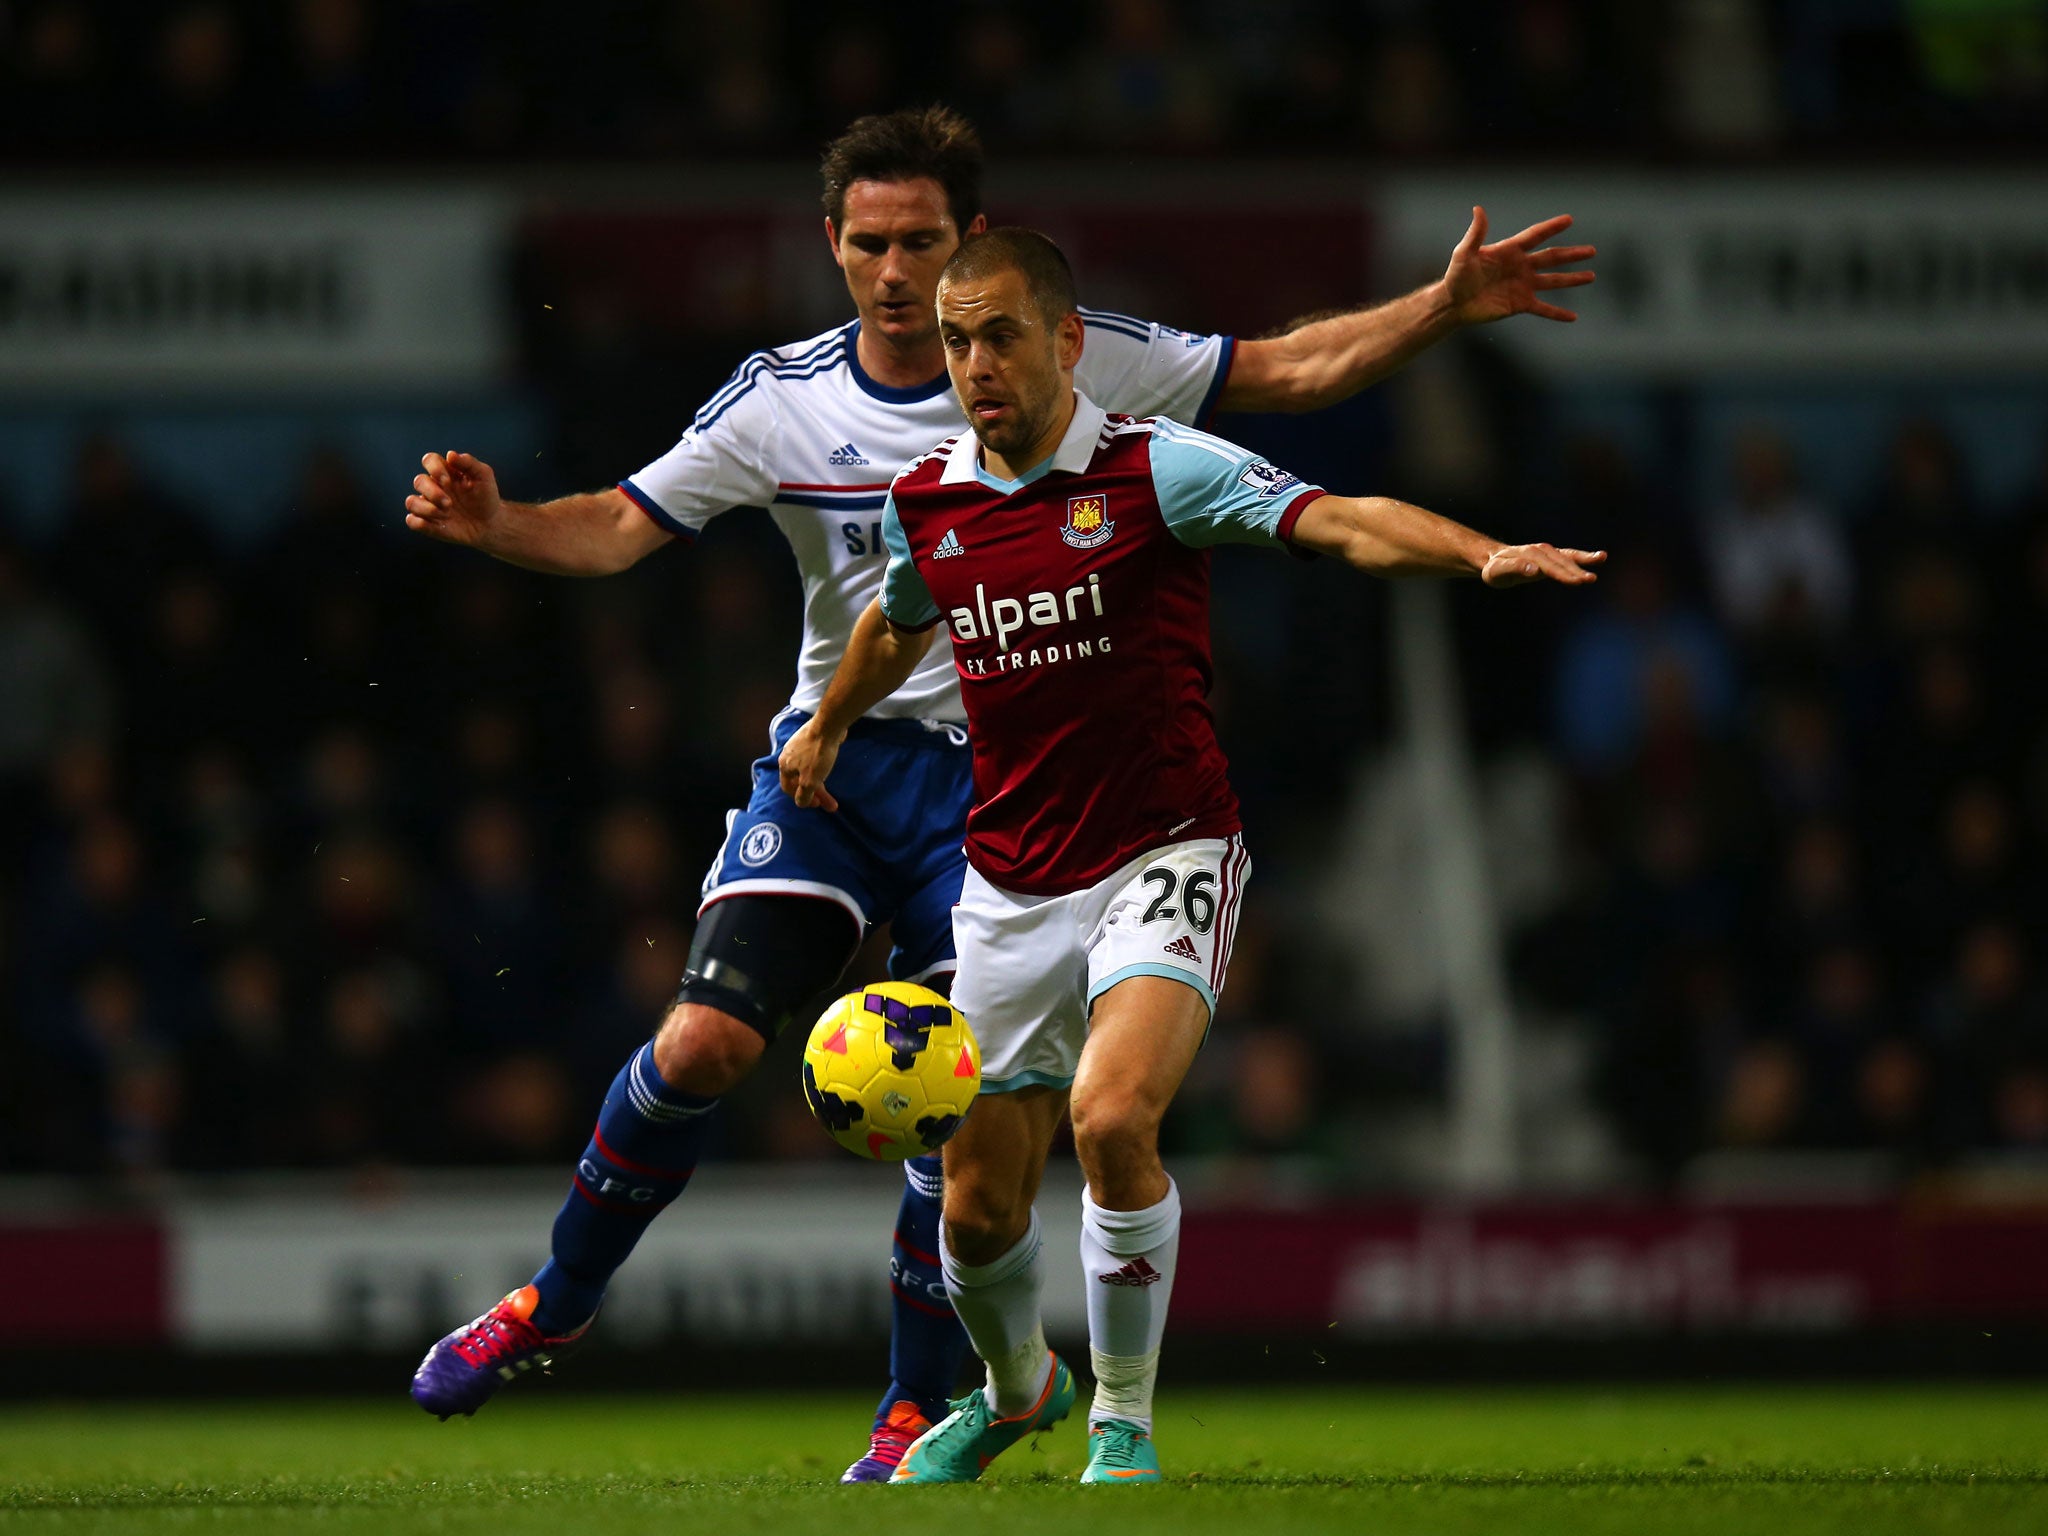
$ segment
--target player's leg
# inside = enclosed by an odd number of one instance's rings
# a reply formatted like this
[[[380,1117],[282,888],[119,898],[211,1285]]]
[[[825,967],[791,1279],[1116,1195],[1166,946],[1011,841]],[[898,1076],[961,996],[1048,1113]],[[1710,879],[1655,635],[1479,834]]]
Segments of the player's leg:
[[[1157,1475],[1149,1443],[1159,1355],[1176,1266],[1181,1213],[1179,1195],[1158,1154],[1158,1128],[1202,1041],[1210,1017],[1203,995],[1177,980],[1142,974],[1122,981],[1100,996],[1071,1097],[1075,1142],[1085,1179],[1081,1249],[1090,1325],[1091,1364],[1097,1383],[1090,1415],[1092,1481],[1142,1479]]]
[[[1091,1029],[1074,1078],[1072,1109],[1077,1151],[1086,1180],[1081,1247],[1097,1388],[1090,1414],[1091,1458],[1084,1482],[1156,1481],[1159,1465],[1151,1442],[1152,1400],[1176,1264],[1181,1213],[1178,1194],[1158,1155],[1158,1127],[1205,1037],[1223,981],[1249,861],[1239,838],[1199,840],[1163,849],[1141,862],[1103,908],[1101,926],[1090,948]]]
[[[900,1482],[972,1481],[992,1457],[1019,1439],[1066,1417],[1075,1396],[1071,1371],[1046,1348],[1040,1311],[1044,1257],[1033,1203],[1086,1035],[1086,958],[1068,898],[1026,898],[997,890],[969,869],[952,919],[960,967],[952,998],[976,1029],[982,1047],[983,1091],[966,1121],[945,1148],[943,1262],[953,1306],[987,1368],[987,1386],[955,1402],[951,1413],[910,1448],[894,1478]]]
[[[845,749],[834,773],[835,793],[874,862],[868,876],[892,909],[891,976],[949,994],[956,968],[951,911],[960,898],[965,863],[961,848],[972,789],[972,760],[963,729],[930,729],[918,721],[865,722],[851,767]],[[933,1155],[909,1160],[892,1232],[890,1265],[891,1313],[890,1381],[873,1414],[867,1450],[841,1477],[846,1482],[887,1481],[910,1443],[945,1415],[971,1349],[947,1294],[941,1262],[941,1160]]]
[[[1034,1203],[1051,1141],[1066,1108],[1064,1087],[1033,1086],[983,1097],[945,1149],[944,1272],[957,1315],[986,1366],[986,1385],[951,1404],[952,1411],[910,1446],[891,1480],[922,1483],[975,1481],[992,1458],[1024,1437],[1065,1419],[1076,1395],[1071,1371],[1046,1345],[1041,1308],[1043,1281],[1042,1237]]]
[[[610,1090],[553,1231],[552,1257],[532,1282],[540,1297],[533,1321],[546,1332],[579,1327],[596,1313],[605,1289],[653,1218],[681,1193],[695,1167],[716,1101],[753,1070],[771,1039],[833,987],[857,947],[861,932],[847,911],[833,902],[771,895],[740,895],[713,902],[700,916],[684,980],[655,1037],[631,1057]]]
[[[946,1413],[971,1347],[948,1295],[941,1259],[942,1169],[939,1154],[907,1160],[904,1187],[892,1232],[890,1382],[874,1413],[868,1451],[848,1469],[841,1481],[886,1481],[909,1444]],[[899,903],[894,916],[895,950],[891,957],[891,974],[949,995],[956,970],[950,912],[958,900],[964,868],[955,827],[940,872]]]
[[[958,1317],[987,1369],[987,1403],[999,1418],[1025,1412],[1041,1397],[1051,1368],[1041,1318],[1042,1271],[1039,1226],[1034,1206],[1050,1144],[1067,1107],[1065,1089],[1036,1086],[982,1097],[945,1150],[946,1178],[943,1262],[946,1280]]]
[[[655,1216],[678,1196],[690,1180],[717,1100],[751,1070],[776,1032],[833,986],[858,944],[859,928],[843,904],[773,895],[743,895],[712,903],[701,916],[682,988],[653,1039],[632,1054],[610,1088],[553,1228],[550,1258],[531,1283],[435,1345],[416,1372],[411,1392],[422,1407],[442,1417],[472,1413],[503,1384],[578,1342],[593,1320],[607,1285]]]

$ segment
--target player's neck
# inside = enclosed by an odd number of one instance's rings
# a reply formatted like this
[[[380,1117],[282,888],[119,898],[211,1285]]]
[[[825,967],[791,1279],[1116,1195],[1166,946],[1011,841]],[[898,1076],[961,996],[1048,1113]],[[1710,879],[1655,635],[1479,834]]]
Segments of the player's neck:
[[[855,350],[861,368],[874,382],[893,389],[911,389],[929,384],[946,370],[942,344],[936,332],[919,342],[902,348],[863,324],[857,333]]]
[[[1030,447],[1011,455],[1002,455],[983,445],[984,462],[988,472],[999,479],[1011,481],[1018,480],[1056,453],[1075,415],[1077,403],[1075,394],[1070,384],[1065,393],[1062,405],[1056,412],[1046,431],[1039,436]]]

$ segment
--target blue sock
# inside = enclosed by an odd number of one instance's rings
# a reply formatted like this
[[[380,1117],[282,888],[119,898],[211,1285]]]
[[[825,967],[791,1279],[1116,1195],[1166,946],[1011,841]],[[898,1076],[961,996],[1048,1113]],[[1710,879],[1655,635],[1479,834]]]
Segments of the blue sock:
[[[651,1041],[632,1056],[612,1084],[552,1231],[552,1258],[533,1279],[541,1298],[532,1321],[547,1335],[576,1330],[596,1312],[612,1275],[622,1265],[653,1218],[683,1191],[695,1167],[715,1100],[669,1088],[656,1069]]]
[[[896,1401],[911,1400],[933,1423],[944,1417],[970,1347],[967,1335],[954,1314],[946,1289],[940,1260],[941,1160],[935,1155],[906,1162],[906,1185],[898,1215],[891,1262],[892,1317],[891,1384],[878,1406],[874,1423],[879,1427]]]

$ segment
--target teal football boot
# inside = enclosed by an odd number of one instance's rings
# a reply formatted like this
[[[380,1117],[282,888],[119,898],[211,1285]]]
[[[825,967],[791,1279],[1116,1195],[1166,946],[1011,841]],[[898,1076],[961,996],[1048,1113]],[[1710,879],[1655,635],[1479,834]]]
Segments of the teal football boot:
[[[981,1389],[951,1403],[952,1412],[913,1443],[891,1476],[891,1483],[959,1483],[976,1481],[993,1458],[1027,1436],[1049,1428],[1066,1418],[1076,1399],[1075,1383],[1067,1365],[1053,1353],[1051,1373],[1036,1405],[1020,1415],[997,1419]]]
[[[1156,1483],[1161,1481],[1160,1465],[1150,1434],[1131,1423],[1116,1419],[1106,1419],[1090,1425],[1091,1454],[1088,1464],[1080,1479],[1081,1483]]]

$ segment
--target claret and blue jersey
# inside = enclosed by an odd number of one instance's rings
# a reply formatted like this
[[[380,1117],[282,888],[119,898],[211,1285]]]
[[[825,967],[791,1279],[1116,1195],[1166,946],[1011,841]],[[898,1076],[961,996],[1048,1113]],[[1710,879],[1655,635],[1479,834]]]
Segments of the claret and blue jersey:
[[[891,388],[872,379],[859,363],[857,321],[796,345],[755,353],[706,404],[673,448],[620,485],[660,525],[686,540],[734,507],[764,506],[792,547],[804,585],[805,627],[791,709],[779,717],[746,806],[732,815],[725,843],[705,883],[705,902],[743,893],[780,893],[836,900],[870,924],[895,917],[897,975],[943,967],[953,954],[948,913],[958,887],[968,788],[962,707],[955,670],[941,651],[868,717],[908,729],[859,729],[841,754],[834,781],[861,785],[836,815],[797,808],[779,789],[772,754],[821,697],[887,565],[882,520],[889,482],[903,465],[962,427],[963,415],[944,375],[914,389]],[[1186,333],[1107,312],[1084,311],[1083,387],[1119,409],[1192,421],[1204,420],[1222,391],[1233,351],[1229,337]]]
[[[1238,830],[1238,814],[1207,700],[1210,686],[1208,547],[1222,543],[1285,544],[1304,508],[1324,493],[1234,444],[1173,422],[1108,414],[1082,394],[1057,451],[1015,482],[991,475],[972,435],[956,436],[908,467],[892,486],[882,520],[890,557],[880,603],[891,623],[915,630],[946,621],[974,749],[974,803],[967,820],[967,858],[991,884],[1026,895],[1061,895],[1087,887],[1142,854],[1176,840],[1227,837]]]

